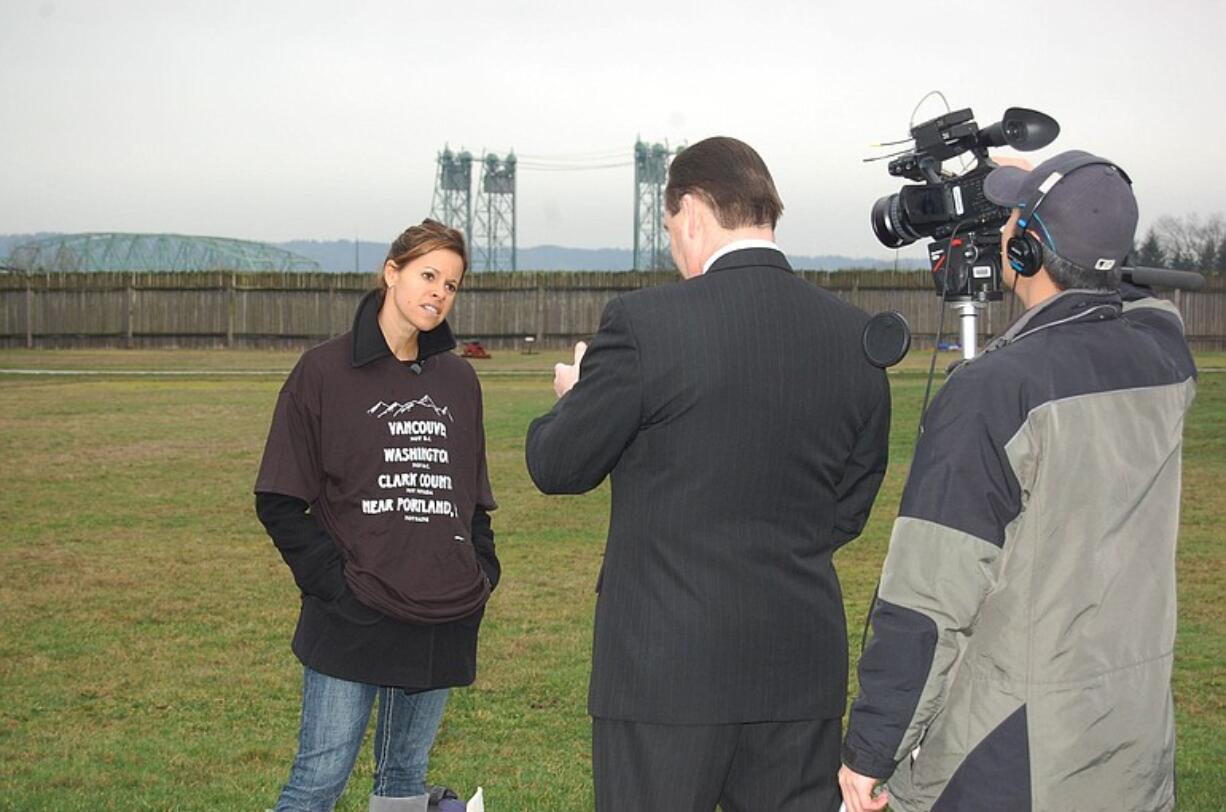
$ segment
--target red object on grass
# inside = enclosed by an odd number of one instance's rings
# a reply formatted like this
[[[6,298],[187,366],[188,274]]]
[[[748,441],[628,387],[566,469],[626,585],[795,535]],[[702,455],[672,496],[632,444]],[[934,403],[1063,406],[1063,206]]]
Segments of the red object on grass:
[[[483,347],[479,341],[470,341],[462,343],[461,357],[470,358],[475,358],[482,359],[491,357],[490,353]]]

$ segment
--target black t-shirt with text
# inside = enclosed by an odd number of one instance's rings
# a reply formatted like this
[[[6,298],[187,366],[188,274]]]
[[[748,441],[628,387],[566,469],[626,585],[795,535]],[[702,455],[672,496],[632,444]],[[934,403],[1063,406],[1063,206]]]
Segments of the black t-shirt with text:
[[[347,334],[305,352],[287,380],[278,399],[255,490],[301,498],[341,549],[347,586],[362,603],[400,621],[426,624],[446,622],[472,614],[487,600],[490,588],[474,553],[471,523],[475,508],[495,508],[486,466],[481,395],[476,375],[467,362],[446,351],[423,359],[418,373],[389,354],[357,366],[353,361],[353,336]]]

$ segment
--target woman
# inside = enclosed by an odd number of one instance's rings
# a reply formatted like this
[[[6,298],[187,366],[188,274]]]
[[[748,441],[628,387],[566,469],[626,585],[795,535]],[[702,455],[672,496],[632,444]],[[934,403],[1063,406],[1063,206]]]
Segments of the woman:
[[[403,232],[391,246],[376,288],[359,303],[352,331],[305,352],[280,391],[255,489],[257,513],[302,591],[302,607],[292,647],[305,669],[299,749],[276,810],[331,810],[345,787],[378,695],[372,811],[426,809],[428,756],[450,687],[471,684],[475,675],[477,633],[485,603],[500,574],[489,516],[495,507],[486,467],[481,392],[474,370],[454,353],[455,340],[446,322],[467,266],[462,234],[430,219]]]

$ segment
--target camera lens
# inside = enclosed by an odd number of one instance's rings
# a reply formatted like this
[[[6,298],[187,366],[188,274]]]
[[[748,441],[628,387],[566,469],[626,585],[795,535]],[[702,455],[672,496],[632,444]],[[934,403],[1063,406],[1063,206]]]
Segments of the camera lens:
[[[900,205],[899,194],[895,193],[878,199],[872,206],[870,220],[875,235],[882,244],[891,248],[898,248],[912,243],[917,237],[907,237],[907,230],[901,221],[902,214]]]

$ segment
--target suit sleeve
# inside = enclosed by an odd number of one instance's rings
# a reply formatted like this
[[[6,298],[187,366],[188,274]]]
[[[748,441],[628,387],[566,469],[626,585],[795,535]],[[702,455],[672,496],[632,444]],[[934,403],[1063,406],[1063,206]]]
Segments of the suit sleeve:
[[[560,398],[550,412],[534,420],[529,427],[526,444],[527,467],[534,483],[544,494],[583,493],[597,486],[613,469],[640,426],[642,405],[639,352],[624,305],[620,299],[613,299],[605,308],[599,329],[582,360],[579,380],[569,393]]]
[[[944,704],[953,669],[976,622],[982,604],[995,584],[1007,527],[1021,510],[1021,491],[1004,447],[1013,430],[998,415],[1004,409],[986,408],[967,387],[956,387],[952,379],[934,402],[916,452],[883,569],[879,598],[872,612],[873,637],[859,660],[860,693],[853,704],[843,750],[843,762],[858,773],[886,780],[900,761],[920,743],[925,731]]]
[[[861,431],[836,492],[835,530],[834,542],[837,548],[859,536],[866,522],[885,474],[888,462],[891,405],[888,381],[883,372],[880,378],[880,395],[867,422]]]

